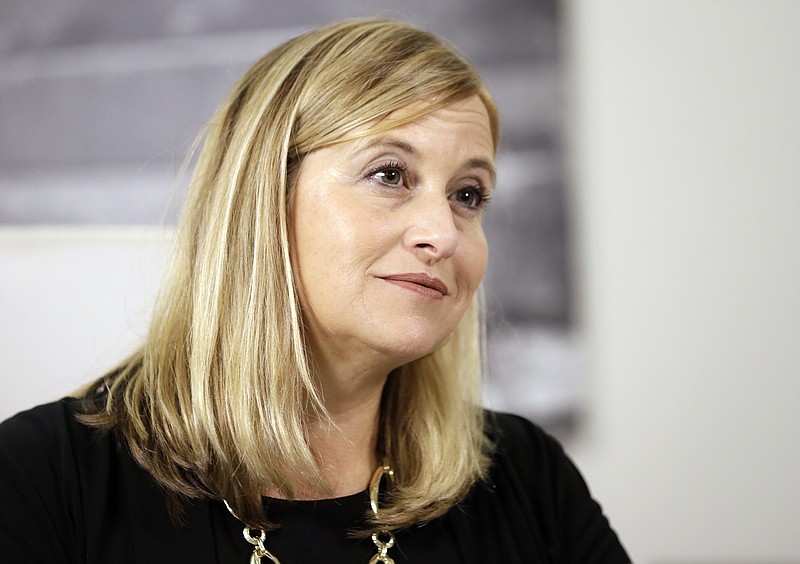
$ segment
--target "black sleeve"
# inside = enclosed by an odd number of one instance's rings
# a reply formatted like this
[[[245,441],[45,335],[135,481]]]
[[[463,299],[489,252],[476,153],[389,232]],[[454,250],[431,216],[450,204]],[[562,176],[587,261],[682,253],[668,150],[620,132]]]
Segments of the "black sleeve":
[[[628,564],[630,560],[599,505],[592,497],[586,483],[578,470],[555,439],[530,422],[520,417],[507,415],[497,415],[499,456],[506,457],[505,465],[506,479],[515,482],[514,487],[525,487],[533,507],[532,517],[535,521],[532,526],[537,527],[546,546],[546,551],[551,562],[570,564],[602,563],[607,564]]]
[[[164,490],[133,459],[124,443],[113,433],[90,428],[76,420],[76,414],[82,411],[81,401],[72,397],[18,414],[0,425],[0,562],[32,564],[105,564],[109,563],[144,564],[215,561],[215,554],[225,554],[225,562],[245,562],[249,551],[233,519],[234,534],[225,534],[221,542],[215,536],[212,511],[227,516],[224,506],[204,500],[185,500],[179,518],[171,514]]]
[[[78,487],[71,441],[65,440],[71,423],[64,418],[73,416],[61,401],[22,413],[0,424],[0,531],[0,554],[5,562],[46,563],[77,563],[81,552],[82,526]]]
[[[487,432],[495,446],[488,478],[473,487],[468,496],[449,512],[448,521],[459,544],[462,559],[466,562],[511,562],[545,564],[627,564],[631,561],[598,504],[591,496],[585,482],[558,442],[532,423],[520,417],[506,414],[488,413],[487,418]]]
[[[551,439],[550,447],[553,454],[553,462],[556,467],[554,473],[554,489],[556,507],[561,508],[556,514],[557,527],[564,533],[555,548],[560,557],[559,561],[574,563],[600,562],[607,563],[629,563],[629,559],[598,502],[594,500],[583,478],[576,467],[564,452],[560,445]]]

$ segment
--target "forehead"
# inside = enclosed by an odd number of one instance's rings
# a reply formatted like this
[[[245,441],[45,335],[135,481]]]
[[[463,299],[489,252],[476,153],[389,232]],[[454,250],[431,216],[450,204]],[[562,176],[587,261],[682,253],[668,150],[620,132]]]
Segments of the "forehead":
[[[423,102],[416,103],[391,113],[384,117],[360,127],[338,142],[348,145],[355,151],[383,143],[392,144],[413,154],[413,140],[424,141],[438,136],[451,141],[455,137],[461,140],[460,148],[481,152],[481,157],[493,160],[495,149],[492,125],[486,106],[477,95],[466,99],[457,101],[432,111],[428,110],[431,104]],[[402,141],[409,138],[409,142]]]

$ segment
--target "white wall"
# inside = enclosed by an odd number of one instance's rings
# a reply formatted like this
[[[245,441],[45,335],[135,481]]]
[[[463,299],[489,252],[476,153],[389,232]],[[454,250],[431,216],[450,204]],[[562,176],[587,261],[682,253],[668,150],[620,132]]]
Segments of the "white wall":
[[[567,3],[570,118],[574,217],[572,233],[578,250],[575,261],[591,391],[585,431],[569,446],[637,562],[760,562],[800,559],[800,415],[794,407],[800,394],[800,235],[800,2],[719,0],[619,1],[573,0]],[[0,419],[28,405],[60,396],[109,365],[139,334],[165,252],[162,233],[136,230],[0,229]]]
[[[572,162],[581,317],[588,350],[587,367],[592,388],[588,434],[569,446],[638,562],[800,562],[800,270],[800,2],[712,0],[628,1],[575,0],[568,2]]]
[[[169,249],[170,233],[152,228],[5,228],[0,229],[0,384],[0,421],[22,409],[62,397],[110,368],[139,341],[144,332]]]

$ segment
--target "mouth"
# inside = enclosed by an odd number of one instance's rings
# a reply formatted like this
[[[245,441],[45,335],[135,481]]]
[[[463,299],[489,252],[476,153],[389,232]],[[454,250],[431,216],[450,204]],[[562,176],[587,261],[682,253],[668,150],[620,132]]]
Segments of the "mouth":
[[[432,277],[424,273],[403,273],[381,277],[386,281],[435,299],[441,299],[448,294],[448,287],[444,282],[437,278]]]

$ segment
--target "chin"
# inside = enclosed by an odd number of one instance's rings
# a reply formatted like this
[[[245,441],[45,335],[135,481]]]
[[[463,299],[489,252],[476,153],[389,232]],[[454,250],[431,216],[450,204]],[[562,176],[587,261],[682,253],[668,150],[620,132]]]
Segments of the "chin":
[[[407,364],[425,356],[437,350],[443,345],[450,333],[444,336],[439,335],[429,338],[416,338],[405,341],[401,341],[395,340],[390,343],[384,343],[382,351],[387,357],[396,359],[393,363],[398,367]]]

